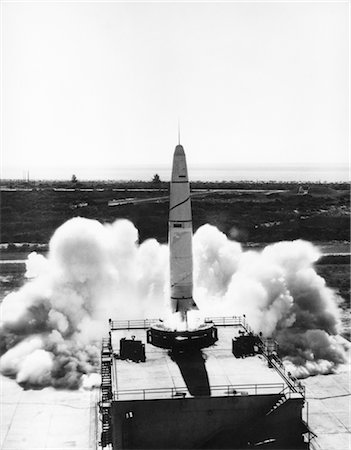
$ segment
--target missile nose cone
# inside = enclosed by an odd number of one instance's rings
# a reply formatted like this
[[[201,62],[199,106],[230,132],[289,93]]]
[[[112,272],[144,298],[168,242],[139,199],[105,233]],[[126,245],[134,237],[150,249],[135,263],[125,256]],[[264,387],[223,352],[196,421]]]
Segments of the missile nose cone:
[[[183,146],[179,144],[180,145],[177,145],[175,149],[174,156],[185,156],[185,154]]]
[[[172,172],[172,176],[171,180],[174,182],[175,181],[181,181],[188,182],[188,178],[186,160],[185,154],[183,146],[179,144],[180,145],[177,145],[174,152],[173,161]]]

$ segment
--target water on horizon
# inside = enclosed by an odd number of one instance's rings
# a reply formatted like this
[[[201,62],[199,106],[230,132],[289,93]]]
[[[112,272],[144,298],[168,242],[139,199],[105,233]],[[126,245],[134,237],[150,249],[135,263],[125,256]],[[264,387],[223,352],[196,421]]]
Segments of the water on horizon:
[[[326,166],[320,167],[306,166],[242,167],[198,167],[189,165],[188,168],[190,180],[195,181],[273,181],[284,182],[348,182],[350,178],[348,166]],[[70,180],[74,173],[78,180],[131,180],[150,181],[156,172],[163,181],[170,181],[171,167],[161,166],[105,167],[39,168],[33,168],[28,171],[21,172],[17,169],[10,169],[3,171],[2,179],[27,179],[29,173],[30,180]]]

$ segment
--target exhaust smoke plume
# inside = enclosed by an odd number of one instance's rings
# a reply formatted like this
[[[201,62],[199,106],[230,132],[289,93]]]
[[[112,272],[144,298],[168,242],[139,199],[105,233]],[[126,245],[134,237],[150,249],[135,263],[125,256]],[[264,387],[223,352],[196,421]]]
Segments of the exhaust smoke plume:
[[[54,386],[60,388],[79,388],[82,384],[89,387],[96,384],[99,362],[100,340],[107,332],[108,319],[169,317],[169,274],[168,247],[152,239],[138,245],[138,232],[132,223],[126,220],[119,220],[112,224],[103,225],[93,219],[73,218],[57,229],[50,242],[50,250],[47,258],[34,253],[28,256],[27,271],[28,282],[18,291],[8,294],[1,306],[1,349],[0,369],[3,374],[15,378],[18,383],[30,387]],[[341,327],[336,295],[315,272],[313,264],[319,257],[318,251],[312,244],[303,241],[283,242],[267,246],[264,250],[243,252],[239,244],[231,241],[215,227],[205,225],[194,234],[194,295],[203,316],[238,315],[245,314],[254,330],[277,339],[289,370],[300,377],[318,373],[330,373],[346,360],[347,346],[339,334]]]

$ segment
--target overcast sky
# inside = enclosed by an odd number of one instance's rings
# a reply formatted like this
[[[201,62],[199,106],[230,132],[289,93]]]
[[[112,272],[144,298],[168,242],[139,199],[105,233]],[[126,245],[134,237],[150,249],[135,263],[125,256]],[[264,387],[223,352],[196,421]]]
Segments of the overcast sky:
[[[173,149],[177,142],[177,120],[181,121],[181,140],[186,150],[189,163],[193,165],[280,164],[293,163],[348,164],[349,90],[349,6],[348,2],[267,2],[205,3],[23,2],[2,1],[2,87],[1,98],[2,120],[2,161],[4,178],[12,167],[18,169],[19,175],[35,166],[115,166],[153,164],[170,166]]]

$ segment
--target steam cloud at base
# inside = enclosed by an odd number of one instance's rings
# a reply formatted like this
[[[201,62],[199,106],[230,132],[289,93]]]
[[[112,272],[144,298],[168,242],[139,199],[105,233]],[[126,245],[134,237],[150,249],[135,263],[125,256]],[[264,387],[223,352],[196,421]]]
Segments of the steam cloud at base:
[[[75,388],[94,385],[99,364],[100,339],[107,333],[108,319],[169,317],[169,276],[168,247],[152,239],[138,244],[138,232],[132,223],[126,220],[118,220],[112,225],[81,218],[73,218],[57,229],[50,242],[50,250],[47,258],[33,253],[28,257],[26,274],[29,280],[19,291],[8,294],[1,306],[2,323],[0,328],[1,348],[0,370],[5,375],[14,377],[18,383],[31,387],[53,386],[60,388]],[[202,316],[240,315],[245,314],[254,331],[277,338],[286,365],[293,374],[303,377],[313,374],[333,372],[339,365],[346,362],[347,344],[339,335],[341,327],[337,296],[316,273],[312,265],[319,257],[318,249],[306,241],[281,242],[268,246],[262,251],[243,251],[238,243],[231,241],[215,227],[206,224],[194,234],[194,295]]]

